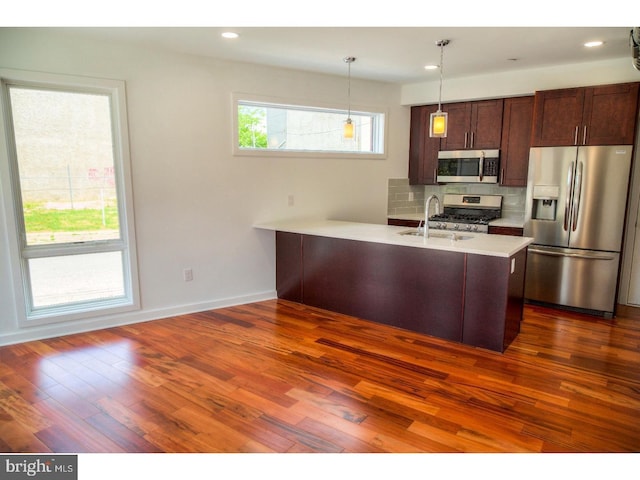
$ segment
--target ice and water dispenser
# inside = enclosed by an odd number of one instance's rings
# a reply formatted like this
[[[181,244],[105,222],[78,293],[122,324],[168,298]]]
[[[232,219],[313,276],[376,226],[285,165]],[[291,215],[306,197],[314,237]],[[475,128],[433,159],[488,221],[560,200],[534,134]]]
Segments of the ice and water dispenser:
[[[548,220],[555,221],[557,212],[558,200],[560,192],[560,187],[556,185],[533,185],[533,196],[532,219],[537,220]]]

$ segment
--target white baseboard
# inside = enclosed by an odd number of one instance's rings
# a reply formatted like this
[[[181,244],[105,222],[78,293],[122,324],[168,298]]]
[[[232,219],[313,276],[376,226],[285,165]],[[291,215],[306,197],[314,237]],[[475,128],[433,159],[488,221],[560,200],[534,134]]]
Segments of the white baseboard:
[[[6,334],[0,334],[0,346],[15,344],[79,333],[150,321],[180,315],[216,309],[277,298],[277,294],[274,290],[259,293],[204,302],[151,310],[140,310],[103,318],[95,318],[59,324],[50,324],[26,328]]]

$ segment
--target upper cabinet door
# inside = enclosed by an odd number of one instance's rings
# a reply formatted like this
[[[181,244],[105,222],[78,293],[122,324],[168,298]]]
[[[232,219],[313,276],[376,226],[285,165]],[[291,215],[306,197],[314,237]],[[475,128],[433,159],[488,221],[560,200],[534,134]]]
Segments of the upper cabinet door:
[[[637,116],[639,83],[628,83],[597,87],[589,87],[585,89],[585,97],[582,129],[579,134],[580,135],[579,144],[586,145],[620,145],[633,144],[635,135],[635,125]]]
[[[522,97],[505,98],[500,158],[501,173],[500,178],[500,184],[504,186],[526,186],[527,182],[529,155],[534,102],[534,96],[526,96]]]
[[[534,118],[534,123],[531,142],[532,146],[571,146],[576,145],[579,132],[579,127],[582,121],[582,115],[584,99],[584,88],[571,88],[559,90],[541,91],[535,93]]]
[[[460,150],[468,148],[471,114],[471,102],[464,102],[462,103],[456,103],[446,104],[442,106],[442,110],[448,113],[447,137],[441,138],[441,150]]]
[[[501,135],[502,129],[503,99],[445,104],[443,108],[448,114],[448,128],[447,137],[443,138],[441,144],[442,150],[489,149],[496,149],[500,148]]]
[[[437,110],[437,105],[430,105],[426,106],[415,106],[411,108],[410,144],[409,157],[409,179],[411,185],[421,184],[425,185],[436,184],[436,180],[437,158],[440,147],[440,138],[431,138],[429,135],[429,128],[430,114]]]
[[[473,103],[471,123],[471,141],[470,148],[475,149],[500,149],[502,130],[504,99],[494,99],[496,100],[479,101]]]

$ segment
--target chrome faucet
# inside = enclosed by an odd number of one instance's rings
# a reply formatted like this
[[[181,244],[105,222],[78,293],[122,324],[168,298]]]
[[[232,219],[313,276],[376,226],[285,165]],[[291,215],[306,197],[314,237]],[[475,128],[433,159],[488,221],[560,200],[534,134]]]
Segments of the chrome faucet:
[[[435,200],[435,213],[437,216],[440,212],[440,203],[438,198],[436,195],[432,195],[427,198],[425,205],[425,209],[424,232],[424,238],[429,238],[429,228],[428,224],[430,205],[432,200]]]

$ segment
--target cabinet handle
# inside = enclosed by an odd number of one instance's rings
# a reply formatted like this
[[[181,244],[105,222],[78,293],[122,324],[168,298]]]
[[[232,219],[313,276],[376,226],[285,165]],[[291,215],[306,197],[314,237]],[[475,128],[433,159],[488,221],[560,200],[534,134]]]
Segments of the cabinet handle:
[[[504,178],[504,168],[501,169],[499,184],[503,184]]]
[[[577,145],[578,143],[578,133],[579,127],[580,126],[576,125],[574,133],[574,145]]]
[[[468,132],[465,132],[464,143],[464,148],[467,148],[468,134]]]
[[[437,168],[434,168],[433,181],[434,184],[437,183]]]
[[[470,148],[473,148],[474,146],[474,132],[471,132],[470,137]]]
[[[586,124],[583,129],[583,145],[586,145],[587,127]]]

